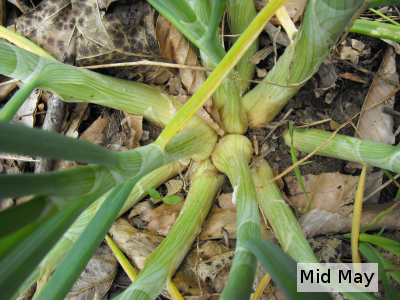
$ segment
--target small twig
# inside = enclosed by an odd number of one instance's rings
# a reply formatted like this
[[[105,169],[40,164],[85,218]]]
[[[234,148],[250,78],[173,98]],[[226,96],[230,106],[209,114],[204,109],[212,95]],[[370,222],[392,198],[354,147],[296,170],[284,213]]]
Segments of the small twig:
[[[383,107],[383,112],[387,114],[396,115],[394,116],[400,117],[400,113],[386,106]]]
[[[224,39],[224,35],[225,37],[224,33],[225,27],[224,29],[226,13],[226,8],[225,8],[222,19],[221,30],[221,37],[220,35],[221,39],[222,46],[225,50]]]
[[[13,119],[16,119],[29,116],[34,116],[42,114],[46,114],[48,112],[46,111],[42,111],[40,112],[32,113],[23,115],[15,116],[14,115]]]
[[[80,68],[87,69],[92,69],[107,68],[122,67],[135,66],[148,65],[155,66],[168,67],[175,68],[188,69],[197,70],[208,71],[212,71],[215,69],[211,68],[207,68],[199,66],[192,66],[180,64],[169,63],[161,62],[157,62],[145,60],[140,60],[142,61],[133,62],[119,63],[107,64],[90,66],[82,67]]]
[[[357,66],[350,62],[348,62],[338,57],[334,56],[332,56],[333,59],[342,63],[349,65],[362,72],[368,74],[372,76],[375,76],[389,83],[398,87],[400,86],[400,83],[398,83],[386,78],[383,76],[376,73],[370,71],[364,68]]]
[[[221,227],[221,234],[223,235],[225,244],[228,249],[230,248],[229,243],[229,235],[228,230],[227,230],[223,227]]]
[[[263,144],[273,133],[278,127],[282,125],[288,116],[292,113],[293,109],[291,107],[289,110],[279,122],[280,123],[277,123],[274,127],[269,133],[261,142],[260,144]]]
[[[34,157],[26,156],[16,155],[12,154],[0,153],[0,160],[7,159],[21,161],[31,162],[35,162],[40,161],[37,159],[32,158]]]
[[[389,180],[386,182],[370,194],[366,197],[364,198],[364,202],[366,201],[378,192],[387,186],[394,181],[391,180]],[[398,175],[394,176],[394,179],[396,179],[400,177],[400,174],[396,174]]]
[[[243,34],[230,34],[228,35],[222,34],[221,37],[239,37]]]
[[[49,99],[47,104],[48,106],[47,111],[42,127],[42,129],[47,131],[58,132],[61,126],[64,116],[66,106],[66,102],[62,101],[57,95],[53,94]],[[40,158],[35,164],[34,173],[39,173],[46,172],[50,171],[51,167],[52,160],[47,158]]]
[[[331,118],[327,118],[329,119],[325,119],[318,121],[310,123],[304,123],[304,125],[299,126],[295,127],[298,129],[305,128],[312,126],[318,125],[328,122],[332,120]]]

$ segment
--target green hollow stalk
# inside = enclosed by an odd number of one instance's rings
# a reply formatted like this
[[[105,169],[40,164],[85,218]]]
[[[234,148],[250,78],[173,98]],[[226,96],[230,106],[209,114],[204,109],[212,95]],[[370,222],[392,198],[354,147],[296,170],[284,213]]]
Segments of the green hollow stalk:
[[[237,241],[235,253],[228,281],[221,295],[221,299],[248,299],[250,296],[257,266],[257,260],[253,254],[244,246],[247,239],[261,239],[261,234],[259,213],[255,191],[250,171],[248,164],[251,158],[253,150],[251,143],[245,136],[231,134],[221,138],[212,156],[213,161],[216,167],[227,175],[234,189],[232,201],[237,205]]]
[[[307,5],[302,26],[300,32],[294,32],[291,37],[291,42],[277,62],[274,67],[262,81],[266,83],[261,83],[243,97],[243,104],[249,116],[249,126],[252,128],[265,124],[273,120],[283,107],[294,95],[316,72],[356,13],[365,2],[362,0],[310,0]]]
[[[210,22],[204,22],[203,16],[207,16],[209,19],[211,15],[212,4],[208,0],[201,3],[197,0],[150,0],[149,3],[181,32],[195,45],[204,52],[212,60],[214,64],[218,64],[220,60],[221,55],[223,56],[225,52],[222,46],[217,46],[220,44],[216,34],[211,34],[209,27]],[[204,10],[204,5],[207,5],[205,12]],[[200,10],[198,5],[202,8]]]
[[[117,158],[117,166],[109,166],[92,165],[60,171],[37,174],[6,175],[0,176],[0,197],[18,197],[35,194],[46,194],[61,208],[67,203],[78,197],[91,195],[93,200],[99,197],[114,186],[134,177],[138,178],[163,165],[174,161],[186,159],[190,157],[203,158],[209,157],[218,137],[212,128],[197,119],[198,124],[192,128],[185,129],[174,136],[167,144],[163,152],[158,146],[152,144],[131,150],[116,153],[100,148],[113,154],[113,158]],[[30,147],[20,147],[21,154],[36,155]],[[0,151],[7,151],[9,144],[5,135],[0,146]],[[27,131],[32,132],[33,129],[20,127]],[[3,124],[7,127],[17,126],[18,125]],[[49,132],[40,132],[44,135],[49,135]],[[47,181],[46,185],[40,184]],[[97,146],[86,143],[91,146]]]
[[[268,182],[275,177],[272,170],[268,164],[264,159],[259,159],[254,163],[251,171],[253,180],[256,187],[257,199],[261,209],[267,219],[280,243],[281,246],[286,253],[298,263],[319,263],[313,252],[304,234],[291,209],[285,202],[282,196],[282,193],[276,182],[272,182],[267,185]],[[352,293],[342,293],[350,299],[374,299],[373,296],[367,293]],[[361,292],[362,290],[353,285],[354,291]]]
[[[163,127],[167,125],[184,105],[170,96],[153,87],[138,83],[114,78],[83,69],[78,68],[47,59],[30,52],[6,43],[0,40],[0,57],[5,58],[0,61],[0,73],[29,83],[29,78],[38,77],[36,81],[38,87],[57,94],[63,100],[67,102],[79,102],[84,101],[114,108],[134,114],[143,116],[150,121]],[[178,133],[178,135],[188,137],[186,142],[181,141],[176,137],[170,142],[166,151],[166,160],[171,161],[182,158],[183,153],[177,153],[178,149],[186,148],[179,145],[184,143],[188,147],[197,147],[194,140],[197,132],[199,139],[199,151],[192,157],[198,159],[204,159],[209,156],[217,140],[217,136],[213,129],[198,117],[188,118],[188,123],[185,129],[186,133]],[[164,144],[166,146],[172,136]]]
[[[9,101],[1,108],[0,113],[0,121],[4,121],[8,122],[11,121],[14,116],[25,101],[37,86],[37,83],[34,77],[32,79],[23,85],[17,92],[13,97],[16,101]]]
[[[256,16],[256,11],[254,1],[250,0],[227,0],[227,9],[230,31],[232,35],[242,34],[251,22]],[[239,83],[240,87],[241,95],[245,94],[250,84],[250,81],[245,81],[253,79],[254,74],[255,70],[255,65],[249,63],[250,58],[258,51],[258,39],[252,43],[252,44],[248,50],[238,63],[235,68],[236,72],[236,76],[244,80]],[[234,44],[238,38],[238,37],[232,37],[231,39]]]
[[[215,92],[213,96],[214,103],[219,111],[222,123],[226,131],[230,133],[244,134],[247,130],[248,124],[247,114],[242,104],[240,85],[239,81],[225,79]],[[200,54],[203,66],[211,68],[215,68],[221,61],[226,54],[225,50],[218,38],[217,32],[214,32],[204,45],[205,49],[201,49]],[[194,11],[199,11],[198,16],[202,21],[203,23],[208,25],[211,23],[215,24],[215,20],[211,18],[213,6],[211,0],[193,0],[188,2]],[[235,74],[233,69],[228,76],[232,78]],[[214,57],[210,56],[210,49],[213,53]],[[210,76],[211,72],[206,72],[207,76]]]
[[[38,285],[37,292],[42,289],[50,275],[57,267],[66,254],[86,227],[106,198],[109,193],[106,193],[93,203],[81,214],[47,255],[34,270],[20,287],[13,299],[15,299],[22,294],[33,284],[38,280]],[[166,165],[156,170],[141,178],[132,190],[127,200],[124,204],[119,214],[120,216],[141,200],[148,195],[148,190],[151,188],[155,188],[185,169],[186,167],[178,162],[174,162],[174,163]]]
[[[380,22],[357,19],[354,23],[352,27],[350,28],[350,32],[363,34],[374,37],[379,38],[389,39],[400,43],[400,28],[398,25],[394,25]]]
[[[258,203],[262,211],[270,224],[284,251],[294,259],[297,263],[318,263],[318,262],[301,228],[290,207],[286,204],[281,191],[276,182],[272,182],[267,185],[268,182],[275,177],[273,171],[264,159],[258,159],[253,165],[251,170],[254,183],[256,187],[256,191]]]
[[[213,94],[239,61],[251,45],[252,42],[254,42],[276,10],[288,0],[272,0],[260,12],[241,36],[232,47],[219,64],[210,75],[205,82],[175,116],[173,120],[168,124],[155,143],[163,148],[167,141],[184,126],[197,110],[201,108],[204,104]]]
[[[212,164],[211,158],[199,163],[190,186],[189,192],[179,216],[167,237],[155,250],[147,259],[144,267],[134,282],[120,295],[116,299],[120,300],[133,299],[137,300],[142,299],[156,299],[167,284],[186,255],[193,243],[200,230],[203,223],[211,207],[217,193],[224,181],[224,175],[220,174]]]
[[[339,134],[336,134],[320,149],[315,153],[318,155],[331,157],[354,162],[361,163],[400,173],[400,148],[380,143]],[[300,151],[310,153],[314,151],[328,139],[333,134],[330,132],[314,129],[309,129],[307,130],[294,130],[293,135],[293,146]],[[287,131],[284,135],[286,145],[290,146],[291,140],[289,133]]]
[[[0,62],[0,73],[6,76],[18,79],[26,83],[55,93],[63,100],[67,102],[79,102],[84,101],[114,108],[134,114],[143,116],[150,121],[163,127],[165,127],[175,114],[183,105],[172,97],[162,92],[156,88],[139,83],[115,78],[96,73],[88,70],[78,68],[41,57],[35,54],[18,47],[8,44],[0,40],[0,55],[3,59]]]
[[[55,300],[57,299],[62,300],[68,293],[68,292],[80,275],[111,227],[119,212],[135,184],[135,180],[128,180],[113,189],[106,198],[104,202],[90,221],[78,239],[64,258],[56,270],[52,275],[42,292],[36,299],[41,300],[51,299]]]
[[[370,8],[382,6],[395,5],[399,3],[398,0],[371,0],[368,7]]]

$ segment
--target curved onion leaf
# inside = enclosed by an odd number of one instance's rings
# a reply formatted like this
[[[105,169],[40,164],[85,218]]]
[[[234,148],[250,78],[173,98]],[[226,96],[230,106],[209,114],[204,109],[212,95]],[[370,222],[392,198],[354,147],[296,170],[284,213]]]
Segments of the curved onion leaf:
[[[39,295],[38,300],[43,299],[64,299],[70,289],[83,270],[117,217],[123,205],[130,193],[137,180],[130,180],[114,188],[85,229],[61,263],[50,279],[43,291]]]
[[[385,257],[369,244],[365,242],[359,242],[359,249],[363,255],[365,255],[370,263],[378,263],[378,275],[382,282],[384,286],[387,298],[385,299],[398,299],[398,295],[394,286],[390,283],[389,274],[397,281],[400,282],[400,271],[392,272],[383,272],[384,269],[395,269],[395,266],[388,261]]]
[[[7,299],[11,298],[16,292],[19,287],[57,241],[73,222],[88,205],[86,199],[78,199],[40,226],[32,233],[16,246],[12,250],[12,252],[7,252],[0,260],[0,294],[2,298]]]

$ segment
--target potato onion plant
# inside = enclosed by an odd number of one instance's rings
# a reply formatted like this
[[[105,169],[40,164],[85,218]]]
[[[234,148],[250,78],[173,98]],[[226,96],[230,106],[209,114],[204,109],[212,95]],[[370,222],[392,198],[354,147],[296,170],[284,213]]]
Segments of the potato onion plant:
[[[80,162],[87,166],[40,174],[0,175],[0,198],[34,195],[32,200],[0,212],[0,293],[4,299],[14,299],[37,281],[36,299],[63,299],[108,231],[115,219],[146,196],[149,189],[156,187],[186,168],[182,163],[190,158],[195,172],[181,213],[168,236],[148,258],[143,269],[132,284],[118,299],[155,299],[168,284],[198,234],[226,174],[234,190],[233,196],[238,212],[237,245],[228,283],[220,299],[248,299],[251,293],[258,258],[288,298],[325,299],[329,295],[298,294],[293,287],[297,262],[317,262],[292,212],[284,202],[278,186],[274,183],[266,185],[274,175],[265,160],[259,159],[249,166],[253,151],[250,141],[243,135],[247,130],[270,122],[297,91],[312,77],[337,41],[352,21],[370,2],[362,0],[309,0],[300,31],[293,27],[289,35],[291,42],[264,81],[272,84],[261,83],[249,92],[249,81],[239,81],[234,78],[253,79],[255,67],[247,62],[258,49],[257,38],[269,20],[286,0],[272,0],[257,14],[252,0],[148,0],[152,5],[190,40],[199,50],[203,66],[215,68],[195,94],[184,105],[155,87],[114,78],[60,63],[51,58],[38,55],[0,40],[0,73],[25,83],[0,111],[0,151]],[[35,87],[57,94],[65,102],[90,102],[139,115],[164,128],[157,140],[150,145],[123,152],[113,152],[95,145],[56,134],[9,123],[21,105]],[[350,144],[358,147],[353,160],[397,170],[397,149],[389,146],[369,148],[369,144],[355,139]],[[211,96],[219,112],[226,136],[220,138],[214,130],[195,114]],[[233,45],[227,53],[219,40],[218,28],[226,5],[231,32],[241,36],[233,38]],[[285,253],[277,247],[261,240],[258,205],[269,221]],[[364,293],[345,294],[350,298],[369,299],[371,295]],[[26,44],[19,37],[11,36],[10,41],[22,47]],[[297,137],[300,133],[295,131],[294,146],[302,150]],[[303,150],[312,149],[320,141],[316,138],[314,143]],[[329,156],[336,145],[326,146]],[[389,2],[375,0],[373,7]]]

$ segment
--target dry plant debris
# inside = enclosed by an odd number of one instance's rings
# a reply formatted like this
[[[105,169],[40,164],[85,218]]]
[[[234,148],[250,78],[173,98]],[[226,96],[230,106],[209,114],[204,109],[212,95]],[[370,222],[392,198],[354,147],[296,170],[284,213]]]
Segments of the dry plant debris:
[[[196,53],[183,35],[144,0],[131,3],[119,0],[88,1],[76,0],[43,0],[34,10],[24,1],[10,1],[24,13],[15,22],[14,30],[41,46],[60,61],[79,66],[136,61],[143,59],[181,64],[191,66],[201,66]],[[356,114],[362,107],[368,107],[380,101],[397,87],[381,78],[398,83],[398,66],[395,51],[389,46],[365,99],[360,94],[365,93],[370,79],[358,70],[359,65],[373,71],[379,60],[371,50],[373,43],[353,35],[338,46],[339,57],[352,63],[354,68],[343,65],[331,59],[326,59],[317,73],[281,115],[277,119],[289,112],[288,119],[299,123],[311,123],[330,118],[330,122],[318,126],[335,131],[346,119]],[[192,249],[173,278],[173,282],[187,299],[217,299],[226,283],[232,262],[237,231],[236,218],[236,206],[232,202],[232,189],[226,184],[213,206]],[[351,213],[358,176],[337,173],[334,166],[313,169],[311,164],[303,167],[310,173],[302,177],[311,202],[311,211],[300,216],[299,222],[320,262],[340,262],[344,246],[341,239],[334,237],[329,238],[316,236],[349,232],[351,225]],[[133,149],[157,137],[157,130],[140,117],[125,112],[103,111],[84,103],[68,106],[61,133],[118,151]],[[143,268],[145,260],[167,235],[179,215],[183,202],[174,205],[160,204],[148,199],[139,203],[126,215],[116,221],[110,231],[112,238],[139,271]],[[202,85],[206,77],[204,71],[188,69],[177,69],[154,66],[129,68],[120,67],[108,72],[121,77],[163,86],[159,87],[183,102]],[[107,246],[102,245],[98,250],[69,294],[68,299],[103,299],[117,274],[117,262]],[[363,138],[390,144],[395,142],[394,125],[400,126],[394,117],[384,111],[383,107],[396,108],[393,98],[361,114],[356,131]],[[260,38],[261,49],[248,62],[257,66],[257,78],[265,77],[289,40],[277,19],[273,19]],[[35,117],[37,110],[45,111],[46,101],[39,90],[35,90],[18,112],[16,121],[30,127],[42,125]],[[277,143],[287,123],[283,122],[274,127],[278,131],[269,138],[274,140],[271,147],[266,142],[261,145],[260,155],[274,162],[290,163],[287,150]],[[295,207],[305,211],[309,203],[294,176],[285,176],[285,190]],[[211,99],[198,114],[221,135],[226,134]],[[375,225],[372,229],[400,230],[400,207],[396,207],[387,217]],[[1,159],[0,173],[14,174],[29,171],[27,165],[13,159]],[[362,217],[362,227],[368,224],[389,207],[390,204],[365,205]],[[184,196],[187,189],[182,179],[175,178],[165,183],[164,194]],[[291,0],[285,5],[294,22],[299,22],[306,0]],[[1,77],[0,90],[0,102],[8,98],[18,83]],[[374,172],[368,178],[366,195],[380,187],[382,172]],[[283,299],[283,295],[270,284],[261,299]],[[264,128],[251,132],[255,145],[262,141],[271,130]],[[275,236],[267,224],[262,222],[262,238],[277,243]],[[2,199],[0,203],[1,211],[27,199]],[[69,162],[58,162],[53,170],[68,168],[77,164]],[[264,275],[263,269],[259,266],[255,283],[256,288]],[[259,7],[266,6],[267,0],[255,0]],[[316,100],[317,112],[310,104]],[[347,87],[351,96],[344,95]],[[169,298],[168,294],[165,290],[163,296]],[[350,84],[357,84],[352,90]]]

